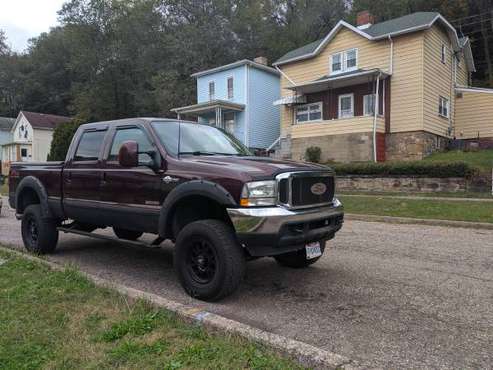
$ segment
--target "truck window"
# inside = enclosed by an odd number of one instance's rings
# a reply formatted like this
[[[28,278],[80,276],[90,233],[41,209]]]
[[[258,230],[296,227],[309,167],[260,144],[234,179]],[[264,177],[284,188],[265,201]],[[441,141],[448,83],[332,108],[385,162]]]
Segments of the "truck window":
[[[152,149],[152,145],[145,132],[142,129],[135,127],[130,128],[118,129],[115,134],[111,148],[108,158],[108,161],[118,161],[118,154],[121,146],[124,142],[132,140],[137,142],[139,146],[139,152],[143,152],[148,151]],[[147,161],[150,159],[149,155],[145,153],[141,153],[139,156],[139,162]]]
[[[100,152],[106,131],[87,131],[82,134],[74,157],[74,161],[91,161],[98,160]]]

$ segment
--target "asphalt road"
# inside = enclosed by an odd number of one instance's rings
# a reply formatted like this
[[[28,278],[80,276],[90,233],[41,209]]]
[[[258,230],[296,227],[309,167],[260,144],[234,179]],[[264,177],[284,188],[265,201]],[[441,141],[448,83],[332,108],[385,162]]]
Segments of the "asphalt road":
[[[190,298],[182,292],[172,269],[172,244],[160,249],[148,249],[129,247],[72,235],[61,235],[57,252],[49,258],[58,262],[75,264],[85,271],[136,288],[158,294],[183,303],[193,304],[222,315],[272,332],[297,339],[356,360],[366,367],[391,368],[469,368],[482,369],[493,368],[493,231],[409,225],[396,225],[355,221],[346,223],[320,261],[308,269],[296,270],[279,267],[273,259],[265,258],[249,263],[245,282],[236,294],[217,304],[205,304]],[[21,248],[20,223],[15,220],[13,212],[5,207],[0,218],[0,242]]]

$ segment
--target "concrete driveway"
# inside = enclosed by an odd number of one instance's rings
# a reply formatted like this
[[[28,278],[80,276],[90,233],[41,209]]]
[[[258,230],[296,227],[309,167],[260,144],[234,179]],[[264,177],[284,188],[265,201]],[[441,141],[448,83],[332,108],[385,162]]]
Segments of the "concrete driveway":
[[[217,304],[206,304],[192,299],[183,293],[173,272],[171,243],[160,249],[148,249],[129,247],[77,236],[61,235],[57,252],[49,258],[58,262],[75,264],[85,271],[136,288],[154,293],[184,303],[192,304],[227,317],[279,334],[299,340],[351,358],[366,367],[405,368],[493,368],[493,231],[407,225],[395,225],[354,221],[346,223],[320,261],[309,269],[297,270],[279,267],[273,259],[261,259],[249,263],[245,282],[236,294]],[[20,223],[15,220],[13,212],[5,207],[0,218],[0,242],[21,248]]]

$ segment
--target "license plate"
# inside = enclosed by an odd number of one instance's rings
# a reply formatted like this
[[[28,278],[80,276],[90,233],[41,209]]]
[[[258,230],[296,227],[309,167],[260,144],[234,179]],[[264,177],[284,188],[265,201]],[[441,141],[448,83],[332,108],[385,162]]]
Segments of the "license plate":
[[[322,255],[320,244],[320,242],[313,242],[311,243],[310,243],[305,246],[306,254],[306,258],[307,260],[312,259],[318,257]]]

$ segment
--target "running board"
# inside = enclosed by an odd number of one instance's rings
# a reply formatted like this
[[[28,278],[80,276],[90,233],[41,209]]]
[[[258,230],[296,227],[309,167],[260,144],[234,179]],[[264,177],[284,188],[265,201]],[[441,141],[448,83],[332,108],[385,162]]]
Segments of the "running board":
[[[123,243],[136,246],[148,248],[160,248],[159,244],[163,240],[159,238],[159,237],[151,243],[147,243],[139,241],[135,241],[109,236],[93,233],[71,228],[63,227],[58,227],[57,229],[65,233],[71,233],[89,237],[102,240]]]

